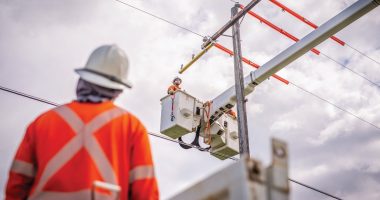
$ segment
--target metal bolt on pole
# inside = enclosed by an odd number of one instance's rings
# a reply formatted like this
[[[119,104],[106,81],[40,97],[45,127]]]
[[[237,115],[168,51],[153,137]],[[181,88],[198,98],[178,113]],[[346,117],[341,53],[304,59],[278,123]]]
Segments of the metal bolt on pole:
[[[244,155],[249,157],[250,153],[249,148],[249,144],[248,131],[247,122],[246,109],[244,93],[244,81],[242,61],[242,56],[240,38],[240,26],[239,21],[236,21],[232,27],[233,48],[234,52],[234,65],[235,83],[237,111],[238,116],[237,118],[238,122],[239,140],[239,149],[241,158]],[[235,4],[235,5],[231,10],[232,18],[237,14],[240,6],[239,4]]]

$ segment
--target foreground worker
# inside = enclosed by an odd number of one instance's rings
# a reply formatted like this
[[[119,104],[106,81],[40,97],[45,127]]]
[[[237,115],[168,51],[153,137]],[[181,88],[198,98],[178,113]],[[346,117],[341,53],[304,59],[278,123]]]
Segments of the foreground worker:
[[[106,45],[98,48],[92,53],[85,67],[76,71],[80,76],[77,87],[77,100],[49,111],[41,115],[29,126],[16,154],[10,170],[6,191],[6,200],[21,199],[36,199],[40,200],[51,199],[67,200],[96,199],[158,199],[158,190],[154,172],[149,142],[146,130],[142,124],[135,116],[113,104],[113,100],[122,92],[125,87],[131,88],[131,84],[127,80],[129,63],[124,51],[115,45]],[[112,186],[117,190],[121,189],[120,193],[104,189],[99,189],[95,183],[100,181]]]
[[[168,88],[168,89],[167,93],[171,95],[173,95],[177,90],[181,90],[180,85],[182,82],[182,81],[179,77],[175,77],[172,82],[174,84],[172,85]]]

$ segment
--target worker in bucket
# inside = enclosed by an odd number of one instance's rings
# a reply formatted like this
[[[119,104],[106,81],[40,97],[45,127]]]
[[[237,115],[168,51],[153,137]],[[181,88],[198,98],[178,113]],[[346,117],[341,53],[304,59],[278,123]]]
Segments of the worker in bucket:
[[[85,200],[90,199],[158,199],[158,190],[147,132],[143,125],[135,116],[121,108],[114,105],[113,101],[122,93],[123,89],[132,87],[127,78],[129,66],[129,61],[124,51],[115,45],[105,45],[99,47],[92,52],[85,67],[75,70],[80,76],[76,89],[77,99],[71,103],[65,104],[44,113],[32,122],[27,129],[24,137],[17,151],[9,173],[9,177],[6,188],[6,200],[33,199],[39,200],[52,199],[68,200],[77,199]]]
[[[175,77],[172,82],[174,84],[170,86],[167,91],[168,94],[173,95],[177,90],[181,90],[180,85],[182,83],[182,79],[178,77]]]

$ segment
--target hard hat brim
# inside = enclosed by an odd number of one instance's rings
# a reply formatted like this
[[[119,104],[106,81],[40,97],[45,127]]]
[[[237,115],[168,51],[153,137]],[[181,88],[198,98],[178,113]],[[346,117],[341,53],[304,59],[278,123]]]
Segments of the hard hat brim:
[[[79,69],[75,69],[75,72],[84,80],[97,85],[107,88],[113,89],[122,90],[126,88],[132,88],[132,84],[128,81],[124,81],[121,83],[113,81],[107,78],[97,74],[87,71],[83,68]]]

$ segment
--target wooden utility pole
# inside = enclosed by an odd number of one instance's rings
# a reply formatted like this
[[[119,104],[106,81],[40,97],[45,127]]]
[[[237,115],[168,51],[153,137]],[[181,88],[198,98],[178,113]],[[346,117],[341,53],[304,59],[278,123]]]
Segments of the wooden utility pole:
[[[240,24],[237,20],[232,27],[233,50],[234,52],[234,64],[235,86],[236,95],[237,115],[238,124],[239,142],[239,147],[240,157],[244,156],[250,156],[248,131],[246,109],[244,91],[244,78],[242,60],[241,44],[240,35]],[[231,9],[231,18],[233,18],[238,12],[240,6],[237,2]]]

